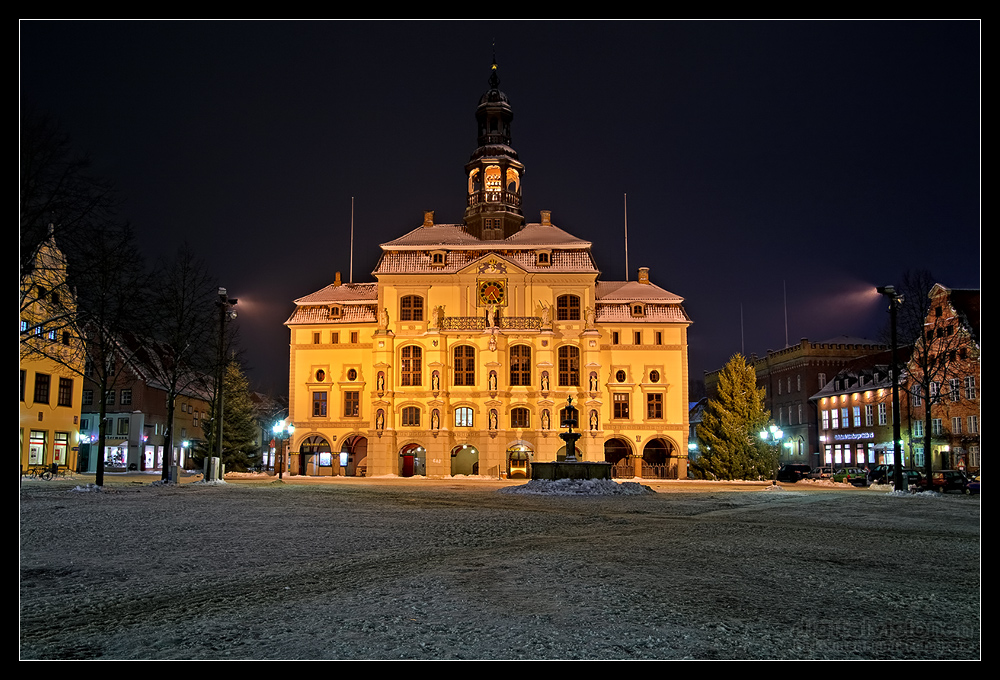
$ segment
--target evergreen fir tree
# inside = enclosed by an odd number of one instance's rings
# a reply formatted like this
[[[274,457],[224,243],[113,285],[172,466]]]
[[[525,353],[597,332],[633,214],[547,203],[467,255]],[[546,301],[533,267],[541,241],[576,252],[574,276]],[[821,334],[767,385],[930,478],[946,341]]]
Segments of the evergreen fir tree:
[[[773,446],[762,441],[758,433],[767,428],[771,415],[764,407],[764,388],[757,388],[755,371],[742,355],[736,353],[720,372],[717,398],[708,401],[698,432],[699,440],[705,445],[702,455],[692,466],[696,474],[702,477],[728,480],[737,479],[765,479],[773,476],[777,455]]]
[[[227,365],[223,382],[224,397],[223,416],[223,463],[227,472],[245,472],[259,462],[259,448],[257,444],[258,427],[248,381],[237,362],[233,361]],[[217,448],[216,441],[215,410],[218,404],[213,400],[210,411],[210,418],[204,423],[205,439],[196,452],[196,462],[202,462],[205,457],[216,455]]]

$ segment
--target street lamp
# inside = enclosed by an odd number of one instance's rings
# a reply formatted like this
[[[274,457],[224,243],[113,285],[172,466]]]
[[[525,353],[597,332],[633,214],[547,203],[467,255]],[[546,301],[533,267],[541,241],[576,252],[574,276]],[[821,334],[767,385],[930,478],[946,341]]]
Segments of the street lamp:
[[[894,471],[893,476],[894,491],[905,491],[907,486],[907,480],[902,471],[902,452],[900,426],[899,379],[899,369],[897,357],[898,348],[897,335],[897,313],[899,305],[903,304],[905,298],[896,292],[892,285],[879,287],[875,291],[889,299],[889,306],[891,333],[891,366],[890,373],[892,381],[892,407],[894,451],[893,462]]]
[[[277,421],[273,426],[272,431],[278,444],[278,450],[276,453],[276,459],[275,464],[278,470],[279,479],[282,479],[282,475],[284,466],[284,442],[291,438],[295,429],[293,424],[282,421]]]
[[[210,478],[222,480],[223,476],[223,444],[224,380],[225,368],[224,363],[226,322],[234,319],[238,316],[233,308],[238,302],[236,298],[229,298],[226,288],[219,287],[216,304],[219,309],[220,317],[220,331],[218,351],[217,386],[217,395],[218,405],[216,411],[217,429],[217,458],[215,462],[215,469],[213,470],[210,462],[206,461],[208,468],[205,475],[206,480]]]
[[[778,426],[772,424],[765,430],[761,430],[759,434],[762,441],[766,443],[774,446],[775,454],[775,458],[772,462],[773,471],[776,473],[777,464],[780,458],[779,454],[781,443],[784,433]]]

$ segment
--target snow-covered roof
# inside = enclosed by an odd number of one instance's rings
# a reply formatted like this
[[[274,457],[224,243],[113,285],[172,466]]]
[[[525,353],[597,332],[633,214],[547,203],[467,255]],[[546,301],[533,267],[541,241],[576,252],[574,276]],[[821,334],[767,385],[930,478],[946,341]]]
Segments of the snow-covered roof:
[[[592,243],[576,237],[553,225],[545,225],[538,223],[530,223],[506,239],[488,240],[479,239],[467,232],[462,224],[435,224],[431,226],[421,226],[394,240],[380,245],[383,250],[430,249],[438,248],[455,250],[468,249],[476,250],[492,248],[513,249],[533,249],[560,248],[590,249]]]
[[[431,251],[419,251],[409,250],[384,252],[373,274],[455,273],[487,255],[495,254],[524,270],[532,273],[543,272],[587,272],[598,273],[589,250],[555,251],[551,252],[549,260],[551,264],[543,265],[538,263],[536,253],[529,250],[497,253],[503,249],[481,245],[504,243],[499,241],[480,242],[481,246],[478,250],[448,250],[445,255],[443,265],[432,263]]]
[[[335,303],[346,305],[368,303],[378,300],[378,283],[371,282],[355,284],[351,283],[341,284],[331,284],[320,290],[295,300],[295,305],[319,305]]]
[[[596,285],[596,297],[598,302],[683,302],[682,297],[665,290],[651,283],[641,283],[637,281],[598,281]]]

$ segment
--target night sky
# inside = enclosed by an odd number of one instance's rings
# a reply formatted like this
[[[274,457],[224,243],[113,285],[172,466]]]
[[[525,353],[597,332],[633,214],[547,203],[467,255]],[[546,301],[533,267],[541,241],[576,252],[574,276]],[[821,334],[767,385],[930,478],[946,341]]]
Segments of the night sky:
[[[495,41],[501,86],[513,105],[512,143],[524,165],[524,215],[530,223],[546,208],[557,226],[590,242],[604,281],[625,279],[624,224],[626,193],[630,278],[647,265],[654,283],[683,297],[693,322],[689,335],[691,376],[720,367],[734,351],[762,354],[785,346],[785,294],[789,342],[843,335],[877,338],[887,315],[873,287],[899,281],[907,269],[929,269],[946,287],[980,287],[981,25],[977,21],[847,22],[94,22],[21,21],[20,26],[20,103],[52,116],[93,161],[93,172],[113,181],[126,201],[122,215],[131,222],[149,261],[190,242],[239,304],[239,322],[255,386],[287,391],[288,333],[284,325],[296,299],[331,283],[337,270],[349,279],[351,200],[354,196],[354,282],[371,281],[380,245],[421,225],[423,210],[435,210],[437,222],[460,222],[465,200],[464,164],[476,147],[475,106],[487,86]]]

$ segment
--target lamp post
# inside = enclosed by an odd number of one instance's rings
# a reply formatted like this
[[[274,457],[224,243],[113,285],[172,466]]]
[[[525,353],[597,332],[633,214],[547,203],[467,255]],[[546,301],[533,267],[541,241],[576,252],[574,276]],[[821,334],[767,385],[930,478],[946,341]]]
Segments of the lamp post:
[[[896,292],[892,285],[876,288],[877,292],[889,299],[889,308],[891,332],[891,359],[892,365],[890,371],[892,383],[892,406],[894,454],[893,459],[893,477],[894,491],[905,491],[907,487],[907,480],[902,471],[902,452],[900,426],[899,382],[899,369],[897,355],[898,350],[897,333],[897,314],[898,308],[904,301],[904,297]]]
[[[286,423],[283,421],[278,421],[273,426],[272,431],[278,444],[278,449],[276,452],[276,457],[275,466],[277,467],[279,479],[282,479],[284,464],[284,442],[290,439],[295,429],[291,423]]]
[[[236,311],[231,308],[237,304],[237,298],[229,298],[226,288],[219,287],[216,304],[219,309],[220,319],[220,331],[218,351],[217,384],[217,407],[216,411],[217,455],[214,471],[210,462],[206,462],[210,471],[212,479],[223,480],[223,424],[224,402],[224,383],[225,367],[224,363],[226,322],[237,317]],[[210,476],[207,469],[205,476],[206,480]]]
[[[774,459],[772,462],[772,471],[776,478],[777,470],[777,465],[780,459],[779,452],[784,433],[778,426],[772,424],[766,429],[760,431],[759,435],[762,441],[773,446],[775,453]]]

